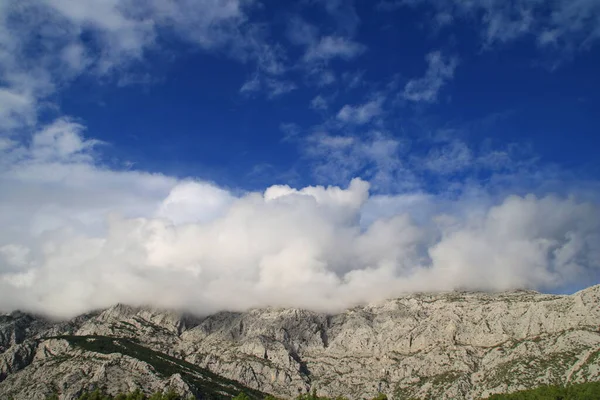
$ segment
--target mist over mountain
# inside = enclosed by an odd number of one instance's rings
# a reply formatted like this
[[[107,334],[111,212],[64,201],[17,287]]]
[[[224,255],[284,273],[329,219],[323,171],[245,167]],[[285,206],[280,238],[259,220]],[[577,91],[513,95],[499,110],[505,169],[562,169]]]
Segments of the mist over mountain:
[[[8,224],[2,235],[8,243],[1,248],[3,278],[0,282],[0,303],[5,311],[22,309],[64,318],[117,303],[187,309],[201,315],[222,310],[240,310],[261,306],[297,307],[332,312],[356,305],[418,291],[471,290],[497,291],[520,288],[562,290],[596,280],[598,276],[600,255],[600,211],[594,203],[556,196],[509,196],[496,201],[442,200],[431,196],[383,198],[369,195],[369,183],[355,178],[348,188],[311,186],[298,190],[285,186],[273,186],[264,191],[237,196],[216,186],[190,181],[175,184],[164,199],[144,200],[148,215],[131,218],[111,214],[104,227],[93,230],[94,223],[83,226],[74,223],[14,243],[14,232],[41,223],[41,215],[28,211],[46,201],[46,197],[13,206],[6,216],[18,217],[18,226]],[[75,210],[82,206],[90,221],[101,225],[103,210],[93,214],[77,195],[83,188],[74,187],[68,195]],[[134,174],[138,182],[159,178]],[[23,190],[31,191],[41,184],[32,181]],[[14,170],[24,174],[27,168],[16,163]],[[126,202],[132,201],[126,190],[120,192]],[[88,165],[95,174],[104,172]],[[384,200],[389,208],[378,207]]]

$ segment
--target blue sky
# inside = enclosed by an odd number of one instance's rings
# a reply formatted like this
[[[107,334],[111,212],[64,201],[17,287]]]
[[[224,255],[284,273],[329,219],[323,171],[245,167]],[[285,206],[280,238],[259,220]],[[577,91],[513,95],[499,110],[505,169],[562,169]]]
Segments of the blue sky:
[[[64,315],[115,302],[153,302],[153,291],[176,287],[180,293],[162,305],[183,305],[203,310],[245,307],[213,294],[226,290],[245,290],[252,305],[278,303],[315,308],[326,299],[335,307],[377,299],[367,292],[386,281],[381,297],[414,290],[530,288],[567,293],[600,281],[598,258],[600,246],[598,131],[600,124],[600,3],[595,0],[563,1],[306,0],[294,2],[247,0],[127,0],[87,1],[52,0],[15,2],[0,0],[0,216],[6,230],[0,237],[0,286],[10,298],[0,298],[0,308],[24,307]],[[188,244],[204,241],[209,232],[230,238],[201,251]],[[186,288],[190,279],[205,282],[210,298],[199,298]],[[291,281],[300,289],[319,288],[312,298],[289,299]],[[110,274],[136,287],[134,291],[118,288]],[[276,215],[292,229],[267,223]],[[318,227],[330,234],[313,244]],[[262,247],[253,243],[255,237],[277,245]],[[122,255],[141,248],[135,262]],[[69,253],[73,247],[87,250],[79,258]],[[238,247],[254,250],[227,256]],[[370,257],[350,254],[358,247]],[[118,252],[110,243],[128,243]],[[95,290],[111,293],[99,299]]]
[[[323,181],[311,169],[312,160],[304,157],[302,140],[321,130],[332,136],[364,137],[375,130],[410,147],[408,153],[397,153],[398,158],[424,158],[433,147],[443,149],[455,139],[474,153],[505,151],[510,147],[523,149],[515,157],[535,160],[542,166],[555,166],[598,177],[596,156],[600,78],[595,72],[600,55],[592,40],[583,46],[579,37],[591,32],[573,33],[573,44],[539,45],[539,31],[516,33],[514,39],[486,39],[485,28],[478,11],[437,28],[432,20],[434,11],[429,5],[384,7],[373,3],[342,4],[331,10],[317,2],[294,3],[268,2],[261,6],[247,7],[248,22],[265,30],[256,40],[272,52],[277,51],[275,74],[251,59],[241,62],[226,49],[205,50],[172,35],[167,28],[140,60],[134,60],[121,71],[114,71],[100,78],[82,73],[55,95],[58,107],[49,112],[48,119],[65,113],[84,122],[89,135],[111,144],[102,153],[143,169],[185,176],[198,176],[229,186],[255,190],[271,183],[308,184],[348,184],[343,181]],[[300,30],[311,30],[315,41],[333,37],[352,50],[346,55],[334,47],[326,58],[305,62],[311,44],[297,44]],[[447,76],[434,76],[416,91],[428,92],[428,98],[407,98],[403,93],[409,83],[427,77],[427,54],[438,54],[442,66],[448,67]],[[343,106],[360,108],[375,99],[375,115],[366,123],[333,124]],[[285,140],[285,126],[293,125],[298,129],[296,141]],[[429,188],[431,177],[420,175],[418,184]],[[456,175],[470,174],[469,164]],[[443,143],[434,139],[446,131]],[[380,187],[382,191],[394,191],[395,187]],[[318,108],[310,105],[315,99],[320,100]],[[360,177],[361,169],[351,172]]]

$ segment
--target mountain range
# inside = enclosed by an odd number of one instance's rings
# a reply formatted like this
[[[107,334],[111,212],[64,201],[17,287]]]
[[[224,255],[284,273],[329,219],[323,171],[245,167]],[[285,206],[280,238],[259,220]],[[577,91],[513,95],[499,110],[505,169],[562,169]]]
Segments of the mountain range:
[[[306,310],[274,307],[201,316],[179,311],[119,304],[63,321],[17,311],[0,316],[0,397],[18,400],[44,399],[53,393],[66,400],[77,398],[82,392],[99,388],[111,394],[141,389],[148,393],[169,389],[197,398],[229,398],[241,392],[258,399],[270,394],[287,399],[311,391],[327,397],[344,396],[353,399],[371,398],[382,392],[390,398],[476,399],[545,385],[600,381],[600,284],[570,295],[553,295],[521,290],[498,293],[468,292],[416,293],[373,304],[357,306],[336,314],[327,314]]]

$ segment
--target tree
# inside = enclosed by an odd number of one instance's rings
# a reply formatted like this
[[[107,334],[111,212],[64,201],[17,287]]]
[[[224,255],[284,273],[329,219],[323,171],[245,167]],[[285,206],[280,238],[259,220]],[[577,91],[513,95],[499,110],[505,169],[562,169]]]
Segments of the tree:
[[[237,395],[238,396],[233,397],[233,399],[231,400],[250,400],[249,396],[243,392],[242,392]]]

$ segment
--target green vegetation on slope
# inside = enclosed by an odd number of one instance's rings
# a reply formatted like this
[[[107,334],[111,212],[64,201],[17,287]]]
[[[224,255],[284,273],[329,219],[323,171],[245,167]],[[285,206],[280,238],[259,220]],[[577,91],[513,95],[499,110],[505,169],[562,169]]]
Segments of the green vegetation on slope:
[[[497,394],[490,397],[486,400],[600,400],[600,382],[588,382],[590,383],[574,384],[565,387],[555,386],[545,386],[533,389],[507,394]],[[127,394],[119,394],[115,396],[105,395],[98,389],[93,392],[82,394],[77,400],[185,400],[181,396],[174,392],[160,393],[156,393],[150,396],[144,395],[140,390]],[[314,391],[311,393],[302,394],[296,397],[296,400],[348,400],[344,397],[331,398],[319,396]],[[241,392],[231,400],[253,400],[245,392]],[[370,400],[387,400],[387,396],[382,393]],[[278,398],[267,394],[262,400],[282,400]],[[58,396],[54,395],[47,398],[47,400],[58,400]]]
[[[126,394],[119,394],[114,396],[108,395],[97,389],[92,392],[82,394],[77,400],[185,400],[181,396],[176,393],[171,391],[166,393],[162,393],[158,392],[152,395],[148,396],[139,390]],[[315,390],[311,393],[303,394],[298,396],[295,400],[348,400],[347,398],[341,397],[333,399],[326,397],[317,396]],[[253,400],[244,391],[231,399],[233,400]],[[387,400],[387,396],[381,394],[370,400]],[[266,395],[263,400],[282,400],[278,398],[270,395]],[[47,400],[58,400],[58,395],[54,395],[47,397]]]
[[[115,396],[108,395],[102,392],[98,388],[92,392],[82,394],[77,400],[184,400],[184,398],[174,392],[170,391],[166,393],[162,393],[158,392],[152,395],[148,396],[143,393],[139,390],[126,394],[119,394]],[[60,398],[55,394],[47,397],[47,400],[57,400]],[[193,398],[189,399],[193,400]]]
[[[587,382],[589,383],[574,384],[563,387],[559,386],[544,386],[533,389],[516,392],[509,394],[497,394],[488,398],[488,400],[600,400],[600,382]]]
[[[225,378],[199,366],[140,345],[130,339],[104,336],[58,336],[53,339],[65,339],[71,344],[87,351],[106,354],[119,353],[147,363],[162,377],[167,378],[177,373],[181,375],[182,379],[198,392],[203,399],[213,399],[218,400],[231,398],[241,392],[245,393],[252,399],[263,399],[266,395],[261,392],[247,387],[236,381]]]

